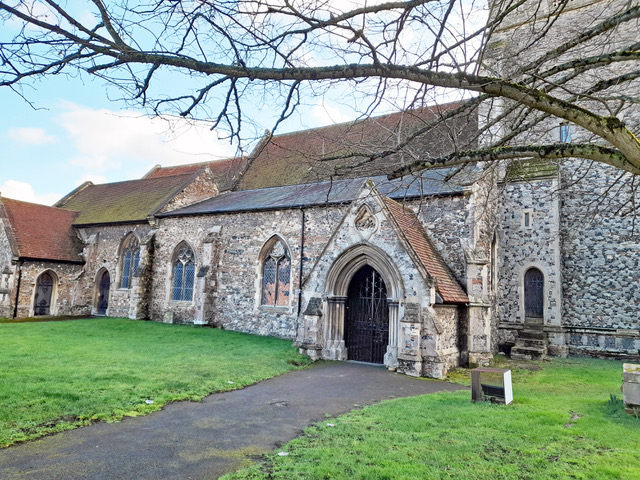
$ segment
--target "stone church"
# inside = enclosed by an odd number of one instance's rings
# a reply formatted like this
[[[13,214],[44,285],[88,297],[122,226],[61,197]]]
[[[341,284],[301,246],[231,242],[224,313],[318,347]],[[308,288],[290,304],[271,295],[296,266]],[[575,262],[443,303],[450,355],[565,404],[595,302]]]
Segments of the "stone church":
[[[440,156],[455,149],[477,147],[483,110],[465,115],[446,115],[459,105],[447,104],[288,134],[267,135],[247,157],[189,165],[156,167],[140,179],[100,185],[85,183],[50,207],[0,197],[0,316],[11,318],[53,315],[108,315],[181,324],[203,325],[291,339],[300,350],[314,359],[351,360],[382,364],[410,375],[442,378],[450,368],[463,364],[482,364],[500,350],[525,358],[575,354],[637,358],[640,350],[640,234],[632,216],[605,209],[584,216],[585,205],[611,194],[608,184],[619,175],[612,168],[594,165],[587,174],[575,179],[575,161],[556,163],[523,160],[506,165],[481,165],[435,169],[389,181],[385,174],[419,156]],[[437,127],[417,136],[409,148],[385,157],[363,155],[396,145],[438,118]],[[546,134],[567,136],[561,125],[549,127]],[[518,26],[511,26],[503,35],[516,35]],[[505,55],[503,44],[494,46],[499,55]]]

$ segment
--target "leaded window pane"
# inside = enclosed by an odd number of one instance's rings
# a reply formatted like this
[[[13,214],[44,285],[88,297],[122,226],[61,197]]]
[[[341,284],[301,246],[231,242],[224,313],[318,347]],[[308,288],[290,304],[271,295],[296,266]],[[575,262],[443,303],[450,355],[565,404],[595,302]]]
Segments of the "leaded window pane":
[[[136,247],[133,263],[133,266],[131,276],[133,276],[139,265],[140,255],[140,249]]]
[[[121,288],[126,289],[130,287],[130,269],[131,265],[132,253],[129,248],[124,254],[122,270]]]
[[[278,283],[276,303],[279,306],[287,306],[289,302],[290,274],[290,262],[288,258],[284,257],[279,260],[277,267],[278,267]]]
[[[265,258],[263,266],[263,270],[261,298],[261,304],[269,306],[289,306],[291,263],[285,244],[279,239],[271,247]]]
[[[272,257],[268,257],[264,264],[263,277],[262,300],[262,305],[275,305],[276,291],[276,279],[277,263]]]
[[[183,288],[183,278],[184,264],[177,260],[174,264],[173,278],[172,299],[175,300],[181,300]]]
[[[195,275],[195,264],[192,262],[185,264],[184,290],[183,291],[182,300],[186,300],[190,301],[193,297],[193,290]]]

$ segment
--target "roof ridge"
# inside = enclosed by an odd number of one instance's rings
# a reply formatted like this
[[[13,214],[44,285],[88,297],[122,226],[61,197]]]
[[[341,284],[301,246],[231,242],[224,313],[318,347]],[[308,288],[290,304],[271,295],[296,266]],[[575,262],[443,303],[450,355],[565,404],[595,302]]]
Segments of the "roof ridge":
[[[401,110],[375,116],[361,116],[353,120],[349,120],[342,122],[335,123],[318,127],[311,127],[306,129],[283,133],[277,135],[271,134],[272,138],[282,137],[290,135],[302,134],[309,132],[322,130],[336,127],[356,125],[362,123],[370,121],[374,121],[393,116],[393,115],[410,114],[425,110],[429,110],[436,114],[443,110],[447,110],[452,107],[461,105],[465,102],[459,101],[455,101],[447,103],[427,105],[413,109]]]
[[[64,208],[62,207],[78,194],[90,186],[95,185],[90,181],[85,181],[80,185],[59,200],[55,203],[54,203],[53,207],[60,208]]]

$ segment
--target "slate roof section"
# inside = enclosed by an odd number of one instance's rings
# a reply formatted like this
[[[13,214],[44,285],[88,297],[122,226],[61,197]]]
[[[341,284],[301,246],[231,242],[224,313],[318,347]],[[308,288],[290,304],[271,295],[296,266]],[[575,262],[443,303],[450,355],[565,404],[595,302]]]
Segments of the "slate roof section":
[[[306,207],[321,205],[349,203],[356,198],[366,178],[357,178],[299,185],[284,186],[251,190],[227,192],[195,204],[158,215],[160,217],[208,214]],[[379,192],[392,198],[400,199],[419,198],[423,196],[444,195],[458,195],[462,193],[462,187],[451,182],[445,182],[446,178],[454,170],[453,168],[426,170],[420,177],[406,177],[389,181],[384,175],[370,178],[375,184]]]
[[[219,191],[225,191],[231,189],[237,181],[239,177],[246,165],[247,159],[240,157],[235,158],[206,162],[164,167],[158,165],[145,175],[142,179],[155,178],[188,174],[193,174],[202,170],[208,166],[214,178],[214,182],[218,187]]]
[[[364,156],[355,156],[354,152],[366,154],[378,153],[392,148],[418,130],[461,105],[456,103],[398,113],[298,132],[275,135],[256,149],[252,154],[249,165],[234,190],[244,190],[327,181],[327,180],[384,175],[416,158],[437,157],[456,150],[476,147],[477,115],[461,115],[439,122],[431,131],[418,137],[401,152],[363,164]],[[344,158],[328,159],[335,156],[343,156]]]
[[[0,203],[4,207],[11,231],[14,236],[20,258],[41,259],[66,262],[83,263],[84,261],[80,254],[83,247],[72,226],[78,215],[78,212],[5,198],[1,198]]]
[[[148,216],[157,212],[192,181],[198,175],[199,171],[194,173],[95,185],[91,183],[80,188],[58,202],[55,206],[62,208],[79,212],[74,224],[81,225],[116,223],[130,223],[146,221]]]
[[[397,202],[383,195],[382,198],[391,216],[420,261],[432,277],[436,279],[436,288],[445,303],[468,303],[469,299],[452,272],[432,242],[423,226],[414,212]]]

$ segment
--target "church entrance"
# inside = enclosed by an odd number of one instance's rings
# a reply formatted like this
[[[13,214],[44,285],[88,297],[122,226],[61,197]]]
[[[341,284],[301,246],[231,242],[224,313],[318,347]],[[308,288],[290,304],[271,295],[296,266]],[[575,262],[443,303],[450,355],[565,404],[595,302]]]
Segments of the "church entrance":
[[[345,317],[345,344],[348,359],[372,363],[383,364],[389,341],[389,311],[386,285],[379,273],[369,265],[365,265],[356,272],[349,285]]]
[[[46,315],[50,315],[51,302],[54,283],[53,277],[50,273],[46,272],[38,277],[34,302],[34,316]]]
[[[107,270],[102,275],[99,284],[99,291],[97,309],[97,315],[106,315],[108,307],[109,296],[110,286],[110,276]]]
[[[539,269],[532,267],[526,271],[524,278],[524,296],[525,318],[543,320],[544,304],[544,275]]]

